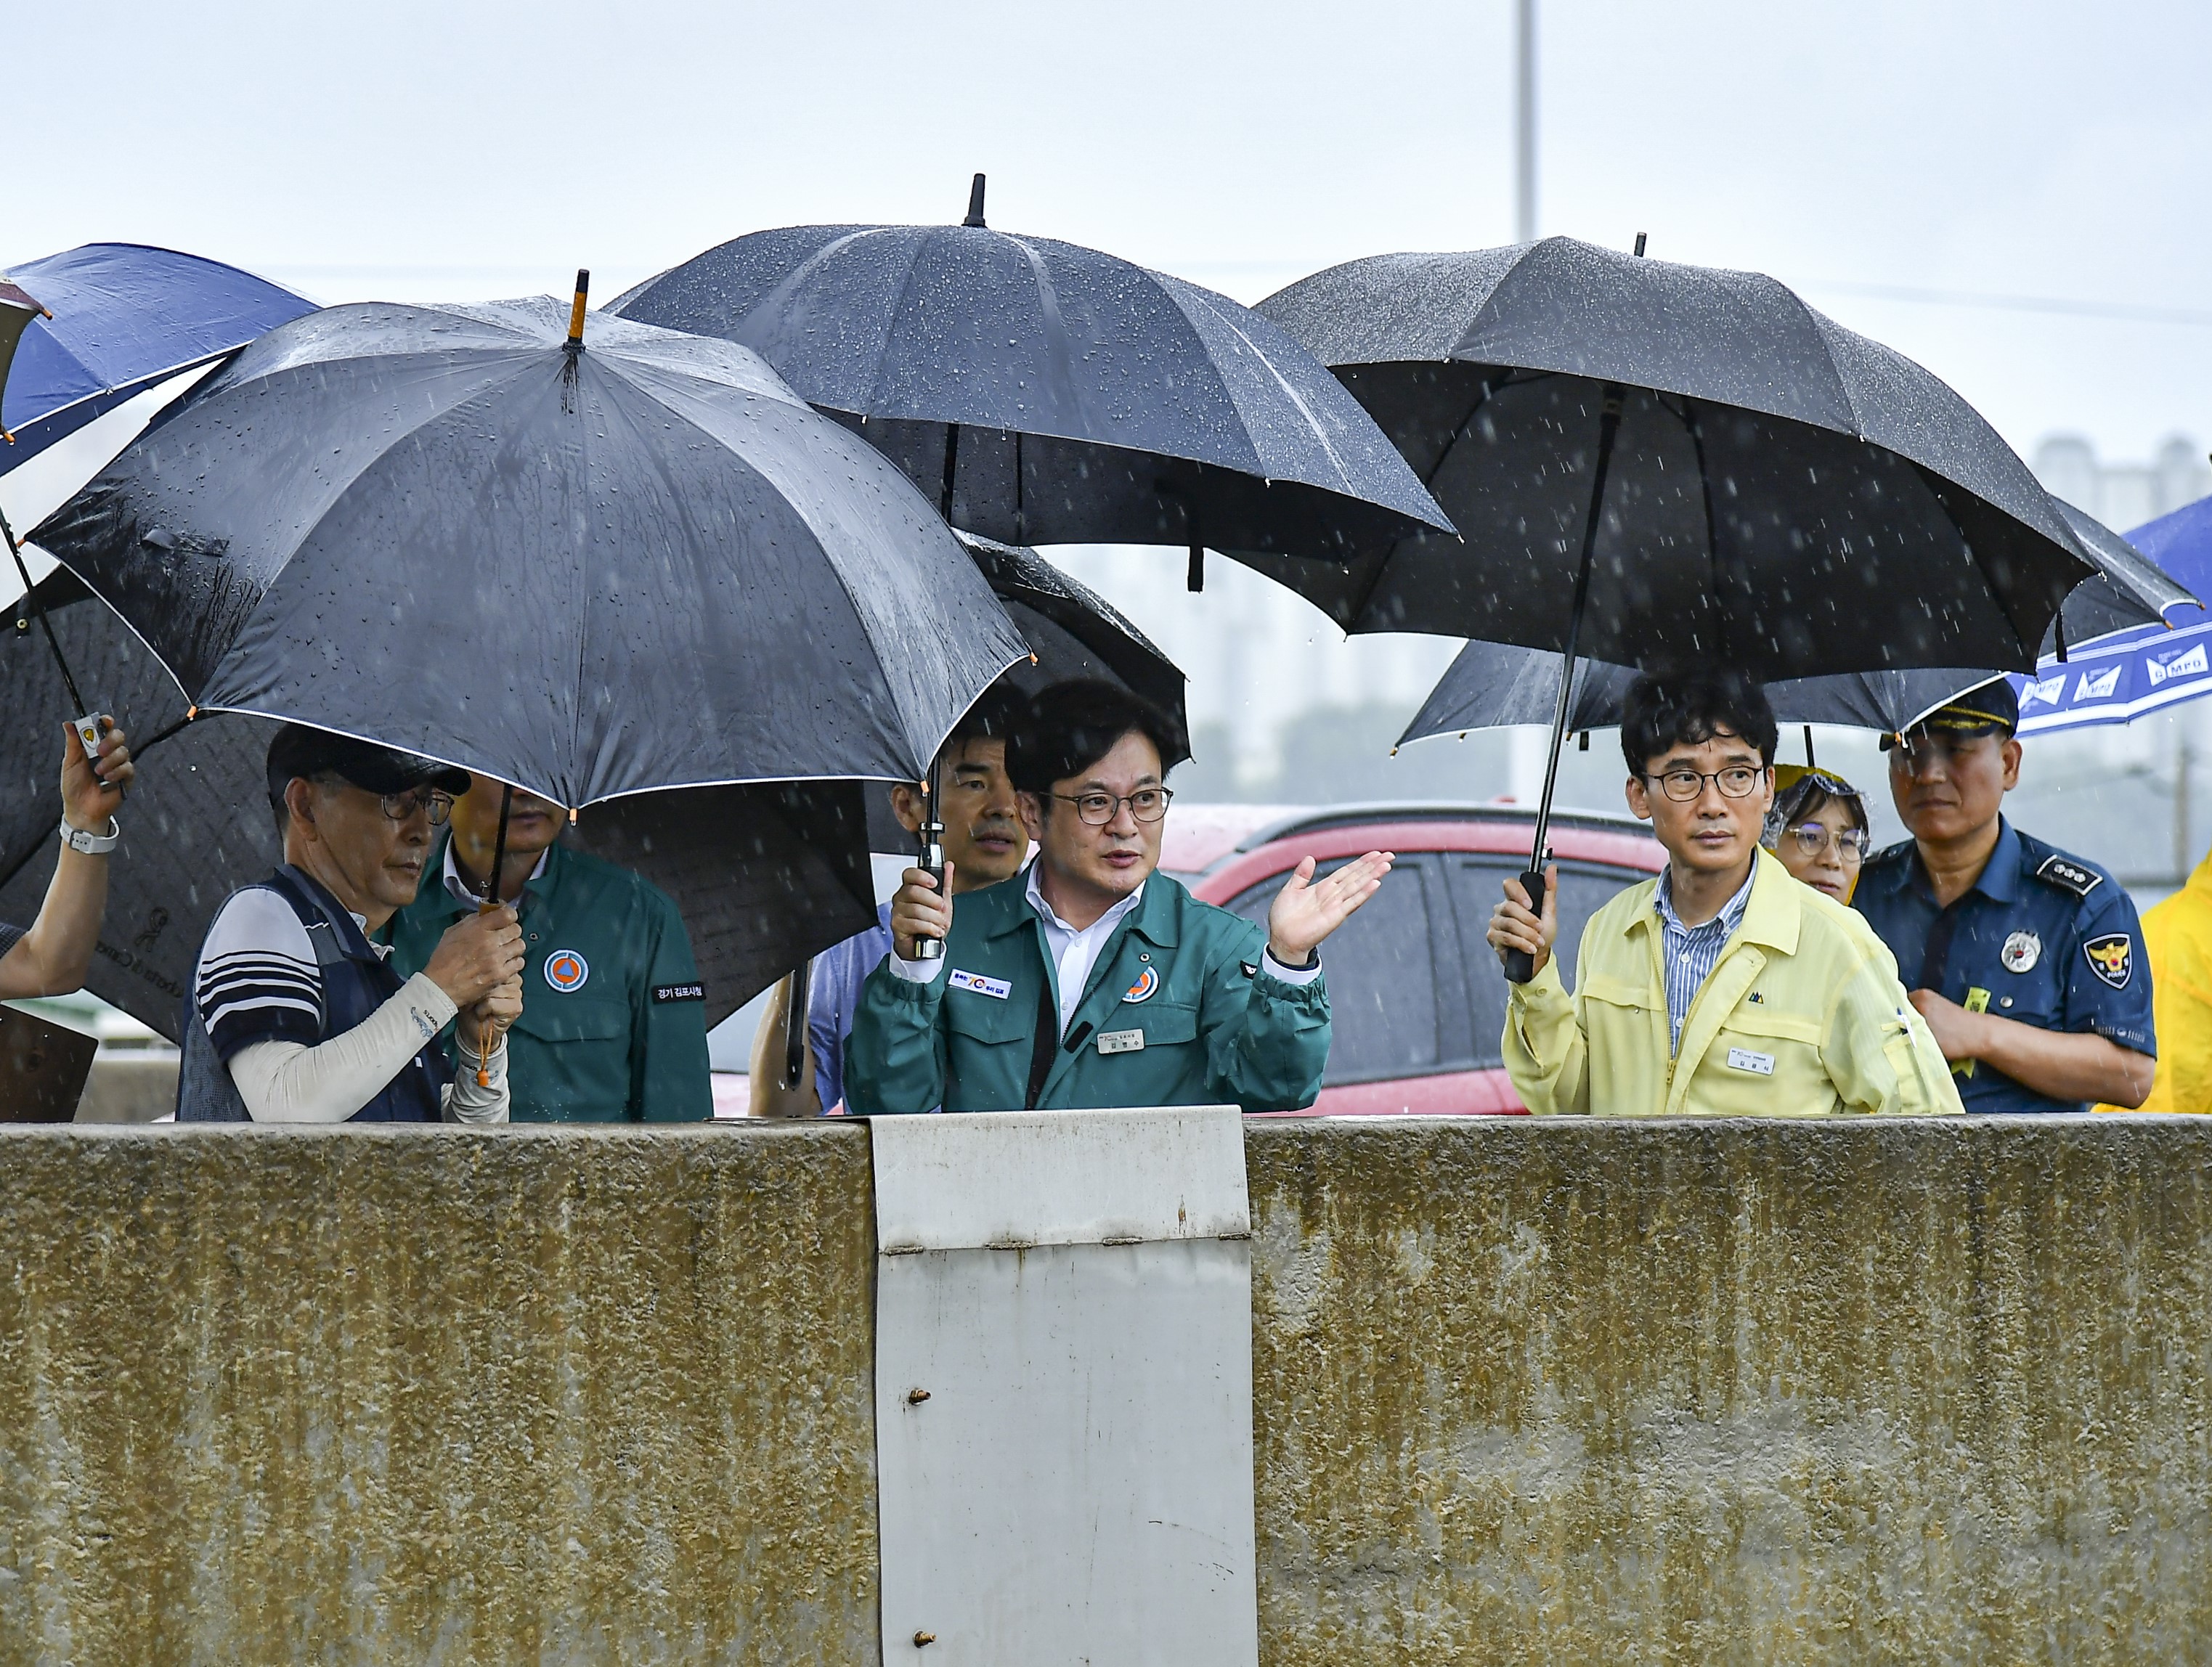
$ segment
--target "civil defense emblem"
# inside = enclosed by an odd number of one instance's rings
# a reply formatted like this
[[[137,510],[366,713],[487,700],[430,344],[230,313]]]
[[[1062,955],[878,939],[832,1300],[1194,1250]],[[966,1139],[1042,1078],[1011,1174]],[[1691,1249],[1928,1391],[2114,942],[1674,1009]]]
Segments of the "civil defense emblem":
[[[1125,1003],[1140,1003],[1152,996],[1159,986],[1159,978],[1157,969],[1148,966],[1136,981],[1124,994],[1121,999]]]
[[[2008,971],[2016,974],[2027,973],[2039,963],[2042,948],[2039,937],[2033,930],[2014,931],[2006,940],[2001,950],[2001,962]]]
[[[552,989],[563,993],[573,992],[583,987],[589,976],[588,962],[580,953],[571,949],[556,949],[546,957],[543,969],[545,981]]]

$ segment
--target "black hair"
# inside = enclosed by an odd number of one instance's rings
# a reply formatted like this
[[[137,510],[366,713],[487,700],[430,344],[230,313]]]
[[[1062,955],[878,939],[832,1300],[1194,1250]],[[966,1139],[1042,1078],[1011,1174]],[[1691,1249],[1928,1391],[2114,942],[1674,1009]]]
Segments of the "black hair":
[[[1101,681],[1085,680],[1053,685],[1038,694],[1008,741],[1006,767],[1012,785],[1018,791],[1045,797],[1057,783],[1079,776],[1103,759],[1125,736],[1136,731],[1152,741],[1164,761],[1169,754],[1171,726],[1161,713],[1120,687]]]
[[[1643,777],[1653,759],[1680,744],[1698,745],[1725,730],[1756,749],[1764,764],[1771,766],[1778,745],[1778,723],[1762,686],[1746,673],[1718,670],[1668,677],[1638,676],[1632,685],[1623,702],[1620,743],[1630,775]]]

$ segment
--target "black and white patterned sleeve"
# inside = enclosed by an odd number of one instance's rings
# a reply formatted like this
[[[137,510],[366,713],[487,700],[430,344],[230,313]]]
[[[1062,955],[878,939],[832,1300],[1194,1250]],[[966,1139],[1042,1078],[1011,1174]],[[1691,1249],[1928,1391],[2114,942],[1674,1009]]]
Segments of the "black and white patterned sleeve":
[[[0,958],[3,956],[27,935],[25,930],[5,922],[0,922]]]
[[[220,1058],[227,1063],[246,1046],[263,1041],[286,1040],[313,1046],[320,1040],[320,973],[308,935],[291,906],[274,891],[255,887],[237,892],[227,901],[210,928],[196,973],[194,999]]]

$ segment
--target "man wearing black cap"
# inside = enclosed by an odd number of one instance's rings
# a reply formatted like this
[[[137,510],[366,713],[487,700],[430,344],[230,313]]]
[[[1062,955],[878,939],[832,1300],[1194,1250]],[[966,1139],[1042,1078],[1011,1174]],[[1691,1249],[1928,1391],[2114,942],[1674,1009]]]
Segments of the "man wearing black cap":
[[[178,1107],[179,1120],[505,1122],[508,1107],[505,1046],[496,1041],[477,1078],[485,1026],[504,1027],[520,1015],[523,944],[514,912],[503,908],[461,920],[447,930],[422,972],[403,980],[369,938],[416,894],[434,827],[445,823],[467,773],[425,759],[300,725],[287,724],[270,744],[266,779],[283,834],[285,860],[270,880],[240,889],[220,909],[204,943],[185,1013]],[[453,1070],[435,1039],[456,1018],[460,1072]]]
[[[1901,976],[1956,1076],[1966,1111],[1972,1112],[2081,1112],[2098,1101],[2133,1108],[2153,1086],[2155,1052],[2149,970],[2136,912],[2130,897],[2104,870],[2014,830],[2002,815],[2002,795],[2017,783],[2021,756],[2015,691],[2001,678],[1956,699],[1901,737],[1886,737],[1893,801],[1912,837],[1867,861],[1852,900],[1896,955]]]

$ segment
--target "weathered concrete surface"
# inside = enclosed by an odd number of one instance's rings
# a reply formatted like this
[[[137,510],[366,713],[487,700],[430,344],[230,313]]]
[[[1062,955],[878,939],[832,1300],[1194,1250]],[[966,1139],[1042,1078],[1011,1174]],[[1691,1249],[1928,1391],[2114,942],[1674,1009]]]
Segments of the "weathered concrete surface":
[[[877,1617],[869,1294],[873,1241],[867,1142],[859,1129],[403,1132],[56,1129],[0,1135],[0,1663],[172,1664],[872,1661]]]
[[[2212,1120],[2141,1118],[1764,1124],[1497,1121],[1248,1124],[1255,1225],[1255,1431],[1263,1659],[1277,1667],[1376,1663],[2185,1662],[2212,1653]]]
[[[1254,1218],[1255,1412],[1262,1658],[1277,1667],[1417,1663],[2182,1662],[2212,1653],[2212,1119],[1803,1124],[1285,1121],[1246,1124]],[[748,1126],[690,1131],[311,1131],[66,1129],[0,1131],[0,1664],[867,1662],[876,1659],[870,1162],[864,1128]]]

